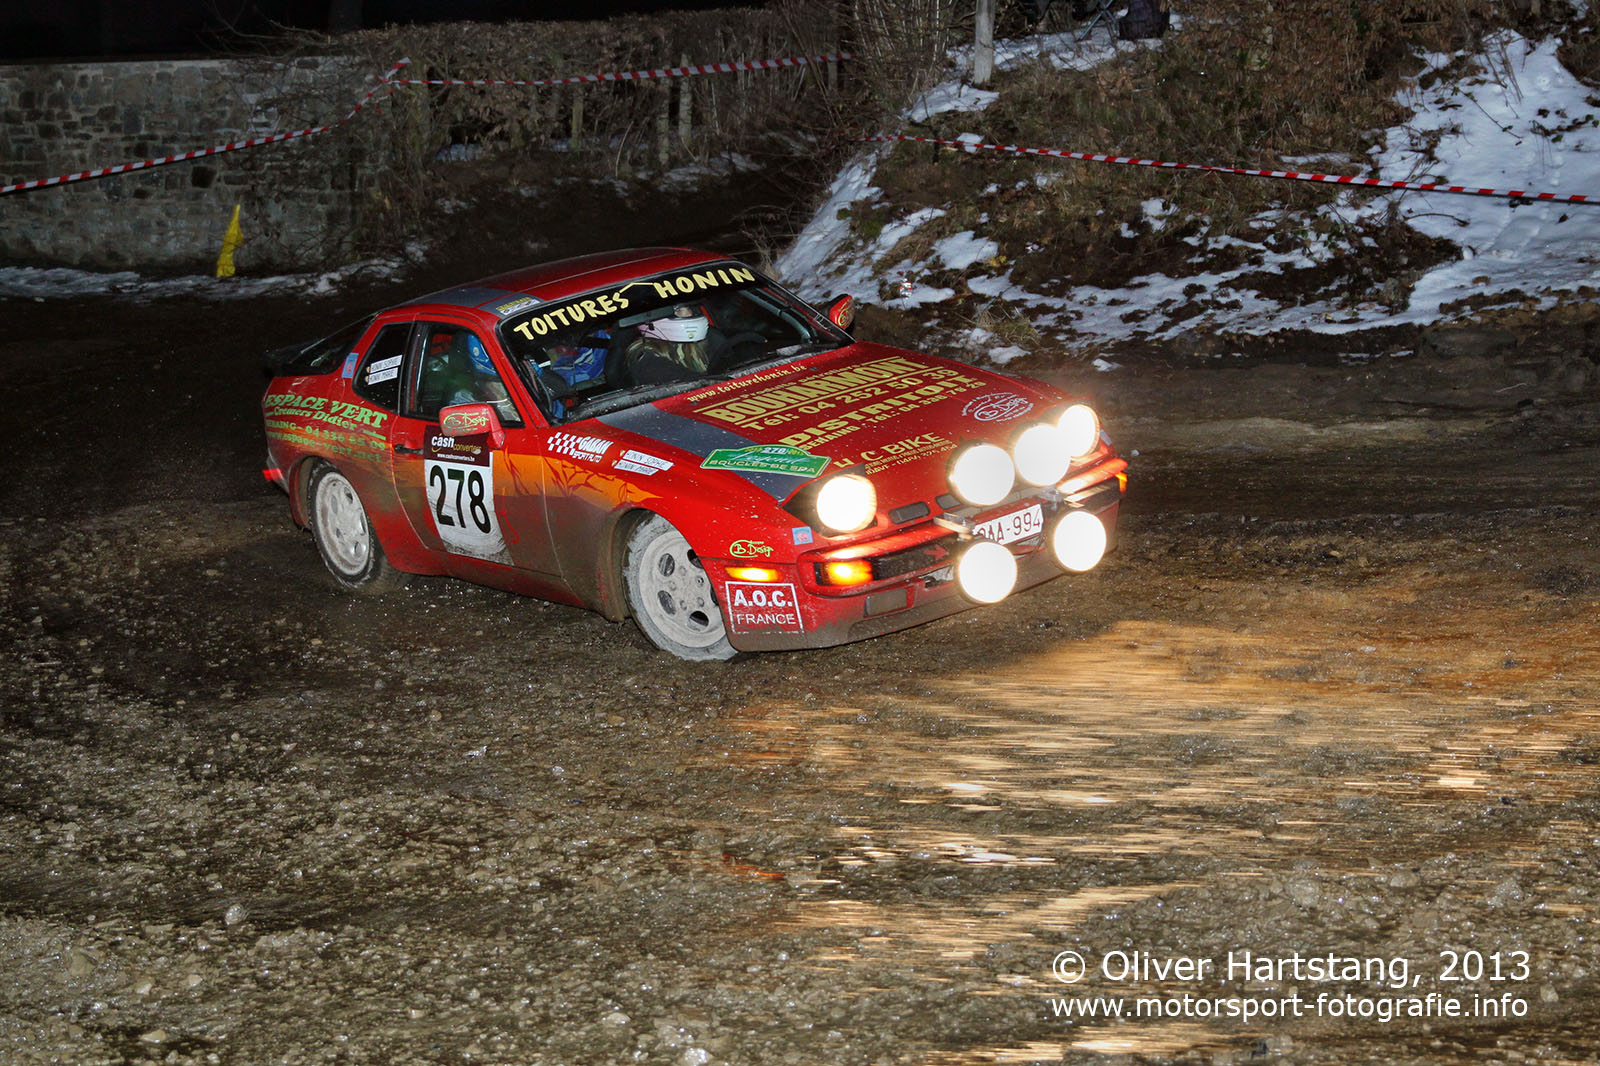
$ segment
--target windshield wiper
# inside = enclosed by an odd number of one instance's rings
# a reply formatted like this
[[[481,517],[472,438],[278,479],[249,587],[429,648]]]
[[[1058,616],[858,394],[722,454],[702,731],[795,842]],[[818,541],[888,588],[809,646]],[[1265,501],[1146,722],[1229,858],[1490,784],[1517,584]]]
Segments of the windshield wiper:
[[[573,414],[569,421],[596,416],[673,395],[700,387],[714,379],[701,379],[692,381],[657,383],[635,386],[584,401]]]
[[[723,373],[734,376],[757,372],[766,368],[783,364],[803,356],[833,350],[844,346],[830,340],[804,342],[787,346],[767,355],[762,359],[748,363],[735,364]]]

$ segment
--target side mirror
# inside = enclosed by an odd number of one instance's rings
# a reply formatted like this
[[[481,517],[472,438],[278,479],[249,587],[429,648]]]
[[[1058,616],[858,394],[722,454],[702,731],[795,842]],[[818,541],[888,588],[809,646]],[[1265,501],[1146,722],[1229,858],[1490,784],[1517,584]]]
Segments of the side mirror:
[[[855,312],[855,297],[848,295],[837,297],[828,307],[826,313],[828,320],[841,329],[848,332],[853,323]]]
[[[444,435],[454,437],[467,437],[487,435],[489,446],[494,449],[504,448],[505,432],[494,407],[490,403],[476,402],[445,407],[440,414],[440,430]]]

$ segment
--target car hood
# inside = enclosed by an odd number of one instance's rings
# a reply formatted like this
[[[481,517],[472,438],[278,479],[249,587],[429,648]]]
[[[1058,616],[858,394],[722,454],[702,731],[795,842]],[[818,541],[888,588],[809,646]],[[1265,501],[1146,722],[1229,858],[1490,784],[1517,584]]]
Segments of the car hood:
[[[1063,398],[1043,386],[928,355],[872,344],[854,345],[598,418],[601,423],[695,454],[706,468],[735,471],[777,499],[787,498],[800,483],[826,471],[854,468],[898,482],[909,492],[935,468],[941,486],[946,455],[968,441],[1007,441],[1020,426]]]

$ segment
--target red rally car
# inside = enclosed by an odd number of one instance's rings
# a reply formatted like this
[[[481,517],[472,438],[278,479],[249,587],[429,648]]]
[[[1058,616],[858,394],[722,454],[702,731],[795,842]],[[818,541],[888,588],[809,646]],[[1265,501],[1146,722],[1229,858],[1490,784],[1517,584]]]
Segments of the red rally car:
[[[294,520],[309,529],[329,572],[347,588],[388,588],[412,573],[445,574],[634,620],[657,646],[685,659],[725,659],[740,651],[829,646],[912,626],[1097,563],[1113,540],[1126,469],[1090,408],[1045,385],[914,352],[852,340],[848,297],[821,313],[741,263],[701,251],[649,249],[585,256],[509,273],[389,308],[317,343],[273,353],[263,408],[270,459],[266,476],[287,491]]]

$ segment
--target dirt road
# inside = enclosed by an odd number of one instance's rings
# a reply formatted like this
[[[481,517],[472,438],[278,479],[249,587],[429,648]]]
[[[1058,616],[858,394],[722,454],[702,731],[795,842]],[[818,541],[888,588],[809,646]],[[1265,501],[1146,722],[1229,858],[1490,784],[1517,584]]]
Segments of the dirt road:
[[[1098,397],[1121,447],[1136,452],[1122,547],[1102,568],[921,629],[853,646],[706,667],[663,659],[632,630],[579,611],[436,579],[377,601],[336,595],[278,493],[259,479],[258,351],[343,319],[367,293],[343,298],[9,304],[0,562],[0,1061],[89,1063],[469,1063],[1596,1062],[1600,663],[1596,391],[1562,370],[1592,356],[1584,314],[1476,362],[1423,356],[1304,367],[1284,355],[1220,370],[1134,361],[1120,373],[1053,372]]]

